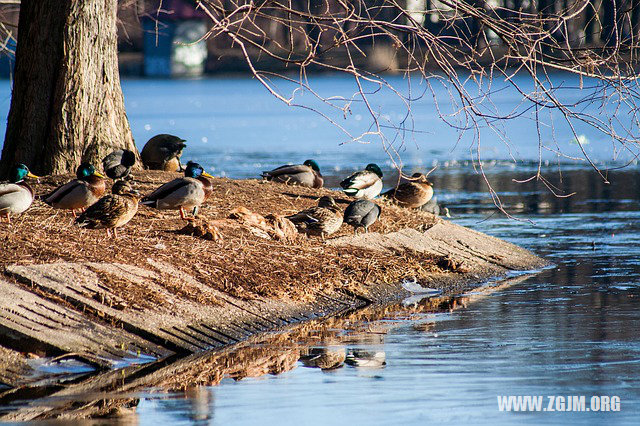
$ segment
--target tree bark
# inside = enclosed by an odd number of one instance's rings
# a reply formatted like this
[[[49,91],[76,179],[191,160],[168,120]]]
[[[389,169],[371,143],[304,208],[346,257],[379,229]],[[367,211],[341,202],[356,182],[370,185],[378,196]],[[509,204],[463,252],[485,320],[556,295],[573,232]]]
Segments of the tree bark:
[[[124,101],[119,78],[117,56],[117,31],[116,24],[117,0],[22,0],[21,5],[13,91],[4,146],[0,163],[0,175],[6,175],[8,169],[18,162],[26,164],[34,173],[41,174],[72,172],[83,160],[99,167],[100,160],[115,148],[126,148],[137,153],[124,107]]]

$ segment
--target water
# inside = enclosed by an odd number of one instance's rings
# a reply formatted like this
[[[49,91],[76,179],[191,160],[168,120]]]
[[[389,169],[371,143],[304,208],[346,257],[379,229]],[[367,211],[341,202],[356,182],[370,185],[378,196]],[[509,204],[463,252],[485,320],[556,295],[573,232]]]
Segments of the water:
[[[452,124],[465,125],[464,116],[457,113],[459,106],[447,87],[437,82],[429,86],[417,79],[390,77],[389,82],[402,91],[404,96],[415,98],[409,116],[403,99],[384,89],[376,92],[376,86],[368,85],[372,107],[383,126],[403,126],[415,132],[400,133],[388,128],[383,129],[390,155],[382,149],[382,140],[370,134],[355,142],[350,139],[370,130],[371,118],[364,105],[354,94],[355,88],[353,79],[330,75],[311,78],[311,85],[319,95],[353,99],[346,114],[321,102],[310,93],[290,83],[277,83],[283,94],[293,96],[294,103],[306,108],[290,107],[273,97],[255,81],[244,78],[174,81],[127,80],[123,82],[125,103],[133,134],[139,149],[152,136],[159,133],[177,134],[187,140],[190,147],[184,158],[195,158],[216,175],[246,178],[258,176],[260,172],[290,161],[302,162],[309,157],[316,159],[326,175],[365,166],[366,161],[375,161],[390,168],[394,160],[411,170],[429,168],[438,163],[442,167],[476,159],[531,166],[537,161],[567,165],[585,165],[585,160],[574,161],[567,158],[582,158],[581,146],[596,163],[636,163],[637,148],[631,143],[625,149],[580,122],[573,123],[581,144],[558,113],[542,114],[541,138],[539,147],[534,113],[521,104],[521,96],[502,82],[497,81],[474,94],[495,92],[490,101],[480,101],[480,111],[487,113],[522,113],[521,119],[500,122],[478,123],[480,140],[476,140],[473,129],[461,134],[438,117],[438,110]],[[559,75],[556,82],[565,88],[558,92],[567,103],[578,103],[586,94],[576,89],[581,82],[573,76]],[[603,121],[615,113],[613,107],[602,110],[597,102],[580,108],[581,114],[593,114]],[[623,108],[615,115],[620,121],[631,122],[633,113]],[[534,90],[525,78],[515,77],[524,91]],[[346,130],[347,134],[310,109],[320,112]],[[555,155],[560,149],[564,156]],[[336,99],[335,104],[345,105]]]
[[[506,210],[517,217],[512,220],[497,212],[482,176],[475,172],[470,162],[475,144],[466,136],[456,145],[456,132],[438,121],[429,95],[414,105],[419,133],[403,147],[403,161],[407,168],[427,170],[437,163],[433,176],[439,200],[450,208],[455,222],[519,244],[549,259],[555,266],[481,296],[467,295],[436,310],[427,299],[410,307],[397,306],[391,311],[360,314],[253,342],[223,362],[205,361],[202,370],[221,364],[226,375],[217,386],[204,386],[170,394],[150,390],[127,395],[133,408],[123,418],[145,424],[172,423],[257,424],[401,424],[444,423],[503,424],[522,423],[636,424],[640,411],[640,343],[638,337],[640,285],[640,172],[635,164],[623,170],[609,171],[607,185],[582,161],[571,161],[543,152],[543,174],[569,198],[555,198],[539,179],[523,184],[513,182],[531,177],[537,169],[538,149],[530,119],[509,122],[510,147],[483,129],[482,149],[486,174]],[[318,160],[331,187],[349,171],[373,160],[383,164],[389,183],[393,181],[389,158],[376,145],[342,144],[345,135],[313,113],[280,105],[253,81],[239,78],[195,81],[124,81],[125,100],[133,132],[139,147],[154,134],[164,132],[181,135],[190,142],[184,158],[195,158],[216,174],[237,178],[254,177],[262,170],[291,161]],[[500,395],[543,395],[546,408],[549,395],[585,395],[588,408],[591,396],[619,396],[622,402],[620,412],[559,412],[500,413],[496,398]],[[615,155],[613,146],[588,128],[580,128],[584,146],[601,166],[626,159]],[[312,79],[319,91],[353,92],[352,83],[347,78],[329,76]],[[574,156],[578,147],[569,131],[558,124],[554,130],[556,140],[566,153]],[[379,106],[394,119],[403,117],[400,102],[388,94],[379,96]],[[356,104],[346,125],[354,134],[366,129],[366,113]],[[520,99],[510,91],[500,91],[493,102],[505,109],[516,108]],[[370,366],[353,365],[354,355]],[[216,384],[219,376],[202,374]]]

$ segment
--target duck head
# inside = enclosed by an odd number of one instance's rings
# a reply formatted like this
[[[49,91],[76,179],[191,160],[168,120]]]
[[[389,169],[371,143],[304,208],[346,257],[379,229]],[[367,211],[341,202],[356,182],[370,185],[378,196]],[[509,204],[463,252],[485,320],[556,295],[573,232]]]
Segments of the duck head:
[[[134,152],[130,151],[131,150],[124,149],[122,155],[121,164],[126,167],[131,167],[135,165],[135,161],[136,161]]]
[[[9,176],[9,181],[13,183],[17,183],[23,181],[25,177],[28,177],[37,179],[38,177],[30,172],[27,166],[23,164],[16,164],[11,170]]]
[[[76,175],[79,180],[86,180],[92,176],[96,176],[100,178],[104,178],[104,176],[96,171],[94,166],[88,163],[83,163],[77,168]]]
[[[185,177],[197,178],[203,176],[209,178],[213,178],[213,176],[205,172],[203,167],[197,163],[190,160],[187,164],[185,171]]]
[[[412,176],[411,181],[417,181],[415,182],[426,184],[430,186],[433,186],[433,183],[427,179],[427,178],[424,174],[420,173],[414,173]]]
[[[377,164],[371,163],[366,166],[365,170],[373,172],[381,178],[383,177],[383,174],[381,170]]]
[[[315,160],[309,159],[302,164],[312,168],[315,171],[319,173],[320,173],[320,169],[319,166]]]
[[[130,183],[122,180],[118,180],[113,184],[112,189],[112,194],[123,195],[132,195],[136,197],[140,195],[138,191],[133,189]]]
[[[319,199],[318,204],[318,206],[327,208],[328,207],[337,207],[337,205],[333,197],[329,196],[323,196]]]

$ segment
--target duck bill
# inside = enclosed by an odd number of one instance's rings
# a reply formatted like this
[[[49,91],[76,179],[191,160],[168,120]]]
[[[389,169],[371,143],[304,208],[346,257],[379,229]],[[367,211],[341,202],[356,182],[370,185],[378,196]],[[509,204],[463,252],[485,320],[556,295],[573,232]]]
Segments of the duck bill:
[[[32,172],[28,172],[27,175],[27,177],[35,179],[39,179],[40,177],[31,173]]]
[[[93,175],[101,178],[105,179],[105,176],[96,171],[96,172],[93,173]]]
[[[202,176],[209,178],[214,178],[214,177],[206,172],[204,172],[203,171]]]

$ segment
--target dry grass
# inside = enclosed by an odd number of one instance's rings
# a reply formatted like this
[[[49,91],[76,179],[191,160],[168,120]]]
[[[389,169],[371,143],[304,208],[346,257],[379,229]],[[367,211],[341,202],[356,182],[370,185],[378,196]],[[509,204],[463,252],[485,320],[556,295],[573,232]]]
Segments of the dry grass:
[[[37,200],[30,209],[10,224],[0,223],[0,267],[15,263],[34,264],[62,261],[118,262],[148,268],[147,257],[169,263],[217,289],[242,298],[270,297],[310,301],[319,293],[330,293],[338,289],[364,291],[367,284],[397,281],[406,277],[421,277],[442,270],[436,265],[442,260],[425,254],[401,252],[395,256],[365,249],[328,246],[316,237],[299,236],[292,242],[260,238],[241,226],[218,228],[222,238],[212,241],[178,233],[185,225],[176,211],[159,211],[141,206],[133,220],[120,230],[118,239],[109,239],[104,231],[82,229],[76,226],[70,212],[55,210]],[[344,209],[350,200],[340,193],[323,189],[317,190],[251,180],[214,179],[214,193],[201,208],[200,216],[211,223],[226,218],[234,208],[245,207],[264,216],[269,214],[288,215],[316,204],[318,197],[331,194]],[[408,227],[423,229],[430,227],[439,220],[432,215],[384,204],[381,220],[371,227],[371,231],[385,233]],[[143,195],[179,174],[165,172],[145,171],[136,174],[136,187]],[[149,298],[152,303],[159,302],[150,294],[127,295],[125,286],[112,277],[109,282],[129,304],[144,306],[138,298]],[[37,194],[44,194],[72,176],[55,176],[44,179],[33,187]],[[180,293],[180,284],[164,279],[159,283],[173,293]],[[353,234],[351,226],[343,225],[340,231],[332,237]],[[206,304],[206,298],[186,294]]]

